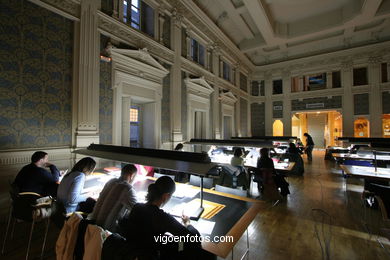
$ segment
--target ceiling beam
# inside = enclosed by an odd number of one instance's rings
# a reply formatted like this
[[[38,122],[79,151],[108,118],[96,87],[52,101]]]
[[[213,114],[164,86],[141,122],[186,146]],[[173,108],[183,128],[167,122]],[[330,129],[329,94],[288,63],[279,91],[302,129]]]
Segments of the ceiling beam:
[[[247,9],[258,29],[261,33],[267,45],[274,45],[275,39],[274,31],[273,28],[272,24],[273,22],[270,17],[268,17],[267,13],[265,8],[261,2],[261,0],[243,0],[244,3]]]
[[[249,39],[254,37],[254,35],[238,12],[237,12],[235,7],[234,6],[231,1],[221,0],[217,0],[221,6],[223,6],[228,15],[234,22],[237,29],[241,31],[246,39]]]
[[[313,33],[306,34],[295,37],[289,38],[281,38],[269,33],[269,29],[266,28],[260,31],[263,36],[264,36],[263,32],[264,30],[269,37],[264,37],[265,42],[269,46],[286,44],[287,42],[298,41],[313,38],[336,31],[340,30],[344,30],[345,37],[349,38],[353,35],[355,26],[362,25],[375,20],[382,19],[390,17],[390,14],[383,15],[379,16],[375,16],[376,13],[382,1],[383,0],[365,0],[362,6],[360,14],[356,15],[353,19],[347,21],[343,24],[329,28],[317,31]],[[244,53],[252,51],[263,48],[264,44],[258,41],[244,40],[239,45],[239,47]],[[256,12],[259,12],[258,8],[255,12],[256,5],[261,5],[260,0],[255,1],[251,0],[243,0],[248,9],[249,13],[253,16]],[[257,14],[257,17],[263,19],[266,14],[265,9],[263,8],[261,9],[265,11]],[[254,19],[258,27],[260,26],[259,21],[262,19]]]

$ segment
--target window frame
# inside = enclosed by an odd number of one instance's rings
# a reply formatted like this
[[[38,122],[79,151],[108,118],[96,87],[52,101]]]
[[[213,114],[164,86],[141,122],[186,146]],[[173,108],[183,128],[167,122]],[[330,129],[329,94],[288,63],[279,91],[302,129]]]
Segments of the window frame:
[[[156,38],[158,25],[157,23],[158,15],[156,15],[156,8],[155,4],[150,2],[151,1],[143,0],[124,0],[120,1],[121,5],[120,16],[120,20],[127,25],[132,28],[154,39]],[[147,20],[146,15],[146,11],[141,7],[145,4],[150,8],[152,9],[153,13],[152,23],[153,24],[149,25],[153,27],[152,33],[153,31],[152,35],[147,32],[147,28],[146,26],[142,26],[144,20]],[[134,22],[133,23],[132,15],[132,11],[131,11],[133,6],[138,9],[139,18],[138,23]],[[136,1],[138,1],[138,7],[137,7],[132,3]],[[139,27],[133,26],[133,24],[138,26]],[[143,14],[145,14],[144,16],[143,18]],[[130,7],[130,12],[129,10]]]

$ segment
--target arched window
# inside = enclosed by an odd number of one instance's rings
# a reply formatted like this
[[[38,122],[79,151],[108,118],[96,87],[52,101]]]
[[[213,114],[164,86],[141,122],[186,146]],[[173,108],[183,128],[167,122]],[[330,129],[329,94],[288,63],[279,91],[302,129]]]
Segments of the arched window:
[[[273,124],[273,136],[283,136],[283,124],[281,120],[275,120]]]
[[[354,122],[354,136],[357,137],[369,137],[369,122],[366,118],[362,117],[358,117]]]

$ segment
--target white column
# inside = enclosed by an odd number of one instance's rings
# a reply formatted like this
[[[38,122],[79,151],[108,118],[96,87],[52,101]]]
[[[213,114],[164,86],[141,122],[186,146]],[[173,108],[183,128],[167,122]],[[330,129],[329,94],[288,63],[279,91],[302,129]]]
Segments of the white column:
[[[122,86],[120,85],[115,85],[113,88],[113,144],[116,145],[121,145],[122,135]]]
[[[342,85],[344,92],[342,99],[342,106],[343,110],[342,112],[343,124],[342,129],[343,127],[343,137],[354,137],[354,101],[352,91],[352,61],[342,63],[341,77],[342,79]]]
[[[165,19],[164,14],[161,10],[159,13],[159,34],[158,39],[160,43],[163,43],[163,31]]]
[[[223,62],[224,61],[220,60],[219,61],[218,76],[222,78],[223,78]]]
[[[171,118],[172,140],[174,142],[181,142],[183,139],[182,133],[181,118],[181,93],[182,89],[181,68],[181,29],[182,15],[178,13],[174,13],[172,17],[171,30],[171,39],[172,45],[174,52],[174,62],[172,66],[171,75],[171,81],[170,102]]]
[[[332,87],[332,72],[330,71],[331,72],[327,72],[326,75],[326,87],[327,89],[331,89]]]
[[[241,119],[240,106],[241,100],[240,95],[237,95],[237,102],[235,104],[235,119],[234,117],[235,122],[235,126],[236,132],[231,136],[236,136],[240,137],[242,136],[241,129]]]
[[[210,71],[210,69],[212,65],[210,63],[211,52],[210,47],[206,47],[206,53],[205,66],[206,70]]]
[[[80,46],[78,82],[77,120],[76,139],[76,147],[85,147],[92,143],[99,143],[99,70],[99,34],[97,28],[97,11],[100,7],[100,1],[89,0],[81,1],[80,34]]]
[[[189,34],[190,32],[188,28],[187,27],[186,34],[186,58],[190,60],[192,60],[191,53],[191,39]]]
[[[113,12],[112,17],[118,19],[119,5],[119,0],[113,0]]]
[[[299,92],[303,91],[304,88],[303,83],[303,77],[301,74],[299,77],[299,83],[298,90]]]
[[[370,123],[370,137],[383,137],[382,128],[382,95],[380,87],[381,77],[380,67],[381,65],[381,57],[370,57],[369,60],[368,72],[370,89],[369,96],[369,101]]]
[[[215,76],[214,89],[213,94],[212,92],[213,100],[212,104],[213,108],[213,129],[214,131],[213,136],[216,140],[221,138],[221,125],[220,116],[221,112],[220,108],[219,93],[218,81],[217,79],[219,76],[219,56],[220,54],[218,46],[214,46],[212,54],[213,55],[212,62],[211,67],[212,65],[212,70]]]
[[[121,130],[122,128],[121,135],[121,145],[124,146],[130,146],[130,113],[131,101],[130,97],[122,97],[122,103]]]
[[[284,71],[282,75],[283,85],[283,135],[286,136],[291,136],[292,130],[291,119],[292,121],[291,114],[291,100],[290,96],[291,90],[291,79],[290,72],[288,71]]]
[[[264,84],[265,82],[265,135],[268,136],[272,136],[273,134],[273,112],[272,93],[272,82],[271,75],[265,75]]]

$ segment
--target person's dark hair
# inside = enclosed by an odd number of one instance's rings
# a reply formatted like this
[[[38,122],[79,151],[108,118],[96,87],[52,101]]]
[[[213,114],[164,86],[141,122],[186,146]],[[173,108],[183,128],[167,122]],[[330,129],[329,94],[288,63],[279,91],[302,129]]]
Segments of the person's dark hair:
[[[307,137],[308,136],[310,135],[307,133],[302,134]]]
[[[289,147],[288,152],[291,153],[299,153],[299,152],[295,144],[293,143],[289,143]]]
[[[124,166],[121,171],[121,175],[125,175],[129,174],[131,175],[137,173],[137,168],[132,164],[128,164]]]
[[[264,157],[268,158],[269,156],[269,149],[267,148],[262,148],[261,147],[260,152],[261,157]]]
[[[47,153],[42,151],[38,151],[34,153],[31,158],[31,162],[34,163],[35,163],[44,158],[47,154]]]
[[[236,148],[234,151],[234,157],[239,157],[243,155],[243,153],[242,148]]]
[[[179,143],[179,145],[178,143],[174,149],[175,151],[179,151],[180,150],[184,148],[182,147],[184,147],[182,143]]]
[[[146,196],[146,200],[150,203],[155,201],[161,198],[163,194],[168,193],[174,193],[175,189],[175,183],[170,177],[166,176],[160,176],[162,177],[158,178],[156,182],[149,185],[148,188],[148,192]]]
[[[87,175],[91,173],[94,169],[96,165],[96,161],[90,157],[85,157],[80,160],[73,166],[72,171],[72,172],[75,171],[82,172]]]

